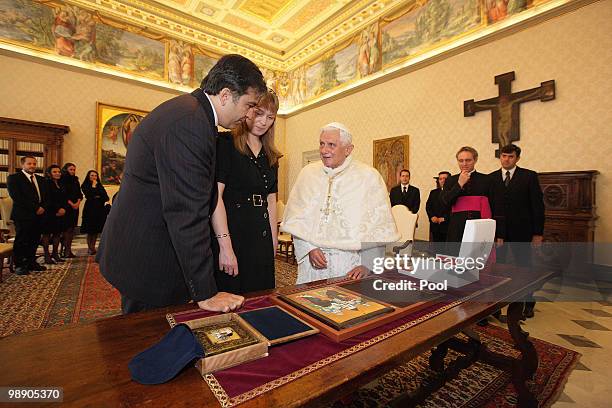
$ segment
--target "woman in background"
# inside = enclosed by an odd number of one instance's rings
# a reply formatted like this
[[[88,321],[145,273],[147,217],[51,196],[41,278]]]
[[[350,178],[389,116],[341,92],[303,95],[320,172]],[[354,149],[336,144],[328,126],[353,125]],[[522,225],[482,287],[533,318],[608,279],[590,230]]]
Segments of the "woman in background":
[[[96,243],[98,236],[102,231],[107,217],[107,211],[104,204],[110,200],[107,193],[100,181],[98,173],[94,170],[90,170],[81,186],[85,199],[83,215],[81,228],[81,232],[87,233],[87,237],[88,251],[89,255],[96,255]]]
[[[223,158],[217,161],[217,179],[219,199],[212,217],[212,222],[218,247],[218,265],[220,270],[215,274],[219,291],[241,294],[252,291],[275,288],[274,256],[277,244],[277,221],[276,208],[278,161],[281,155],[274,145],[274,123],[279,105],[277,95],[269,90],[260,100],[257,106],[248,112],[245,120],[235,128],[231,134],[223,134],[219,136],[217,144],[217,157]],[[216,247],[212,252],[217,255]]]
[[[78,178],[76,175],[76,166],[72,163],[65,163],[62,169],[62,174],[61,183],[65,190],[67,201],[65,220],[64,224],[65,228],[63,235],[63,245],[64,247],[63,254],[65,258],[74,258],[75,256],[72,250],[72,243],[74,235],[74,229],[78,222],[79,210],[80,204],[83,198]]]
[[[63,262],[59,255],[58,250],[61,235],[65,228],[65,220],[67,201],[66,191],[60,181],[62,175],[61,168],[57,165],[53,164],[46,169],[46,188],[47,194],[44,202],[45,214],[44,212],[42,231],[42,244],[44,252],[45,264],[55,264],[59,262]],[[49,253],[49,243],[52,242],[52,254]]]

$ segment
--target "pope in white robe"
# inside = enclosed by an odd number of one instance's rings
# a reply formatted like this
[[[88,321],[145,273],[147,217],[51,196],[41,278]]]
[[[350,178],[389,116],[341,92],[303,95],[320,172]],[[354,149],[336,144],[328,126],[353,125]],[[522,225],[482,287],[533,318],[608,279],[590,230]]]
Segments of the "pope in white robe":
[[[282,231],[292,234],[298,266],[297,284],[347,275],[356,279],[365,276],[372,267],[374,257],[384,257],[385,244],[397,241],[400,237],[392,216],[388,193],[381,175],[373,168],[352,158],[352,136],[343,124],[333,122],[321,129],[320,140],[321,162],[311,163],[302,169],[289,196],[281,226]]]

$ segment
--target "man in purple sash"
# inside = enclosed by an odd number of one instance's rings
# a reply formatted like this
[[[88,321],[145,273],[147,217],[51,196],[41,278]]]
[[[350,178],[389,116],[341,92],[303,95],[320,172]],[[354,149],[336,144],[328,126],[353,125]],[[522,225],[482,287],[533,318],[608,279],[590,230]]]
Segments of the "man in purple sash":
[[[447,242],[461,242],[466,221],[472,219],[492,218],[491,211],[491,203],[493,195],[493,184],[490,176],[475,171],[475,165],[478,159],[478,152],[472,147],[464,146],[457,152],[456,156],[461,173],[452,176],[446,181],[446,185],[439,196],[443,206],[451,208],[451,213],[447,237]]]
[[[460,173],[452,176],[446,181],[446,185],[440,194],[440,200],[444,208],[450,208],[451,212],[447,236],[447,242],[446,253],[455,256],[459,254],[465,226],[467,220],[492,218],[493,196],[494,186],[491,178],[487,175],[475,171],[475,165],[478,159],[478,152],[470,146],[461,147],[456,155]],[[483,326],[489,323],[486,318],[477,324]],[[494,314],[499,316],[499,311]]]

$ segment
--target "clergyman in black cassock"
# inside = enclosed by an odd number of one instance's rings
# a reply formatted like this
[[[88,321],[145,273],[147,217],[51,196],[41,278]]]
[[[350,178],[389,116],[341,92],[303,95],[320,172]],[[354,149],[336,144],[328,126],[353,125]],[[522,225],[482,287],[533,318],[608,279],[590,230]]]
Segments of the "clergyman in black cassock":
[[[429,218],[431,239],[434,242],[446,242],[448,227],[450,216],[450,208],[443,206],[440,200],[440,195],[450,174],[447,172],[439,172],[437,179],[438,188],[431,190],[426,203],[426,210]]]
[[[467,146],[461,148],[457,154],[457,158],[461,173],[451,176],[446,182],[445,187],[440,194],[440,199],[442,206],[451,212],[447,236],[447,242],[456,244],[446,245],[450,255],[458,254],[465,227],[466,221],[472,219],[491,218],[491,204],[493,192],[492,179],[487,175],[477,172],[474,167],[478,158],[477,150]]]

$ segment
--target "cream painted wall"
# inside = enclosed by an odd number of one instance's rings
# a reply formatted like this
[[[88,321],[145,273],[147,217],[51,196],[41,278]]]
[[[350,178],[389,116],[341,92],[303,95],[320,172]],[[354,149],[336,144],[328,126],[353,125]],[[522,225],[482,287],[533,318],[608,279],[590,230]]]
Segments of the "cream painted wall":
[[[547,80],[555,79],[557,88],[557,100],[544,103],[535,100],[521,106],[521,139],[518,143],[524,151],[520,165],[539,171],[595,169],[602,172],[597,181],[598,220],[595,239],[600,242],[612,242],[612,35],[612,0],[603,0],[490,43],[478,47],[332,102],[287,118],[286,123],[286,148],[288,192],[301,169],[302,152],[318,148],[318,128],[331,121],[342,121],[353,131],[355,148],[354,155],[361,161],[372,164],[372,140],[408,134],[410,138],[410,157],[411,183],[420,188],[422,202],[419,219],[426,220],[425,202],[434,184],[433,177],[441,170],[458,171],[454,154],[461,145],[471,145],[479,151],[480,158],[477,168],[484,173],[498,169],[499,162],[494,157],[495,145],[491,143],[491,113],[482,112],[471,118],[463,118],[463,100],[489,98],[497,95],[498,90],[493,81],[493,76],[515,70],[514,91],[532,88]],[[420,222],[416,237],[425,240],[428,236],[428,222]]]
[[[283,156],[279,161],[278,200],[285,202],[288,195],[287,189],[287,157]],[[286,119],[284,118],[277,117],[275,124],[275,145],[283,154],[287,151],[286,140]]]
[[[63,156],[64,162],[74,162],[77,167],[77,174],[82,181],[89,169],[95,169],[96,161],[96,142],[95,137],[96,115],[96,102],[100,102],[143,110],[151,110],[164,101],[178,95],[178,93],[158,89],[127,80],[123,80],[79,69],[67,69],[65,65],[61,65],[41,60],[23,57],[3,52],[0,56],[0,116],[66,125],[70,126],[70,133],[66,135],[64,141]],[[108,187],[110,197],[115,192],[116,188]]]

